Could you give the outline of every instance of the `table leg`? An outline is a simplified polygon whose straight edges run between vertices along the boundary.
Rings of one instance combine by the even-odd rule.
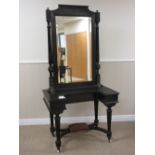
[[[53,119],[53,115],[50,111],[50,130],[53,136],[55,136],[54,133],[55,130],[54,125]]]
[[[98,119],[98,99],[99,98],[95,97],[94,102],[94,109],[95,117],[94,124],[96,128],[98,125],[99,120]]]
[[[61,143],[60,130],[60,118],[59,114],[56,114],[55,118],[55,122],[56,134],[56,143],[55,141],[58,152],[60,151]]]
[[[108,106],[107,111],[107,126],[108,130],[107,135],[109,143],[112,135],[111,128],[111,126],[112,112],[111,106]]]

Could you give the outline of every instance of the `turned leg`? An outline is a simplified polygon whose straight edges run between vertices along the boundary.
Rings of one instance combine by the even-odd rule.
[[[95,96],[94,103],[94,108],[95,118],[94,123],[95,127],[98,127],[98,121],[99,123],[98,116],[98,100],[97,96]]]
[[[57,151],[60,152],[61,143],[60,130],[60,118],[59,114],[56,114],[55,118],[55,122],[56,136],[56,141],[55,144],[56,142]]]
[[[108,129],[107,134],[108,140],[110,143],[111,135],[112,137],[111,126],[112,112],[111,106],[108,106],[107,113],[107,127]]]
[[[54,125],[53,119],[53,115],[50,111],[50,130],[53,136],[55,136],[54,133],[55,130]]]

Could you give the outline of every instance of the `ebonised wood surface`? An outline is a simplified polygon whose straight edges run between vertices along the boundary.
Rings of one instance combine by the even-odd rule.
[[[47,103],[64,102],[67,104],[71,103],[75,103],[85,101],[89,101],[94,100],[94,96],[97,92],[100,101],[105,104],[116,103],[118,102],[118,92],[111,89],[105,86],[101,85],[102,86],[92,86],[80,88],[79,89],[75,88],[75,89],[73,88],[65,90],[59,90],[52,93],[51,93],[49,89],[47,89],[43,90],[44,96],[44,101],[45,99]],[[59,99],[59,96],[63,96],[66,98],[62,99]]]
[[[50,117],[50,130],[53,136],[56,136],[56,140],[55,143],[58,151],[60,151],[61,143],[61,137],[71,132],[69,128],[65,129],[61,129],[61,121],[60,114],[65,110],[67,104],[78,104],[79,102],[90,101],[94,101],[94,122],[88,126],[88,128],[100,131],[106,133],[109,141],[110,142],[112,134],[111,128],[112,112],[112,108],[118,101],[118,97],[119,93],[116,91],[101,84],[100,81],[100,75],[99,71],[100,67],[99,60],[99,30],[100,14],[98,11],[94,12],[89,10],[87,6],[63,5],[59,5],[58,9],[54,10],[46,10],[47,29],[48,37],[48,54],[49,68],[48,68],[50,76],[49,77],[49,88],[43,90],[43,95],[44,95],[43,99],[49,111]],[[73,83],[61,84],[58,83],[58,76],[57,53],[57,48],[56,27],[55,16],[70,16],[89,17],[91,18],[92,36],[92,81],[86,82]],[[99,101],[104,104],[107,108],[107,129],[102,128],[98,126],[99,122],[98,117],[98,107]]]

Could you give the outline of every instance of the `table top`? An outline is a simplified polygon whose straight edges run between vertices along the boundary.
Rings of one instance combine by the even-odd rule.
[[[48,89],[43,90],[44,96],[44,100],[49,103],[65,102],[66,104],[70,103],[74,103],[78,102],[94,100],[95,93],[96,94],[98,95],[98,99],[102,102],[106,104],[115,103],[119,102],[118,101],[118,97],[119,93],[116,91],[105,86],[101,85],[102,86],[91,86],[80,88],[73,89],[75,88],[73,88],[65,90],[62,89],[62,90],[50,92],[50,90]]]

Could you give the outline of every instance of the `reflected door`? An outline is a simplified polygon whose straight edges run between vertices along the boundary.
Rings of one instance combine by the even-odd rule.
[[[87,45],[86,40],[87,42],[86,33],[87,32],[78,32],[80,33],[69,34],[66,36],[67,44],[67,57],[68,65],[72,67],[72,75],[73,81],[79,81],[79,82],[84,80],[88,80],[87,77]]]

